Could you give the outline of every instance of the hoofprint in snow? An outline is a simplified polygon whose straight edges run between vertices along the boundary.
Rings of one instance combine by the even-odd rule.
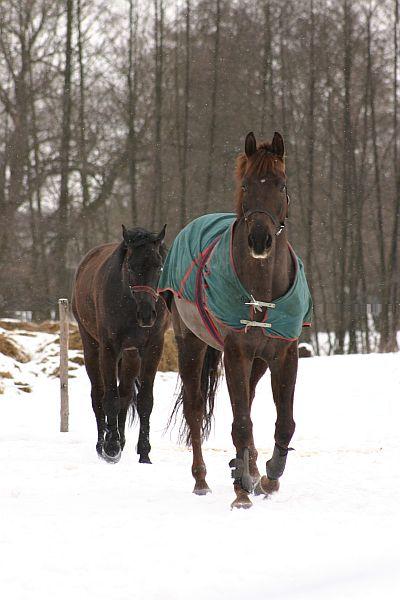
[[[301,359],[295,401],[296,432],[279,493],[266,500],[256,496],[251,511],[229,510],[234,496],[228,462],[235,455],[230,436],[231,410],[224,381],[217,396],[215,427],[204,452],[212,494],[202,498],[192,494],[191,452],[176,444],[176,431],[164,433],[177,382],[176,373],[157,375],[151,437],[153,465],[138,464],[135,449],[137,426],[128,431],[126,448],[118,465],[110,465],[98,460],[95,450],[96,430],[91,408],[89,384],[83,367],[78,368],[70,382],[70,433],[59,433],[59,382],[49,378],[32,362],[19,365],[20,374],[34,389],[29,395],[8,384],[0,398],[0,596],[9,600],[72,600],[135,600],[232,599],[339,600],[396,599],[400,597],[399,507],[400,503],[400,354]],[[268,374],[258,385],[253,411],[254,430],[261,472],[272,452],[275,415]]]

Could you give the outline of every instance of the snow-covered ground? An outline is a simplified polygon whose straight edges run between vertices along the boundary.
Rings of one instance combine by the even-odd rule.
[[[400,354],[301,359],[295,405],[297,428],[279,493],[267,500],[255,496],[252,510],[229,510],[234,497],[228,462],[234,455],[230,434],[231,410],[224,382],[218,394],[214,432],[205,446],[208,482],[214,493],[202,498],[192,494],[191,452],[175,444],[177,431],[162,433],[172,406],[177,374],[158,374],[152,423],[152,465],[138,464],[135,449],[137,426],[128,431],[128,441],[119,465],[108,465],[95,456],[96,429],[90,402],[88,381],[83,367],[78,367],[70,384],[70,433],[59,433],[59,382],[30,362],[20,365],[21,376],[34,390],[27,394],[8,384],[0,398],[0,596],[9,600],[93,600],[192,600],[203,599],[337,600],[398,599],[400,595]],[[255,439],[260,452],[259,465],[262,472],[273,448],[274,411],[268,374],[259,385],[253,411]]]

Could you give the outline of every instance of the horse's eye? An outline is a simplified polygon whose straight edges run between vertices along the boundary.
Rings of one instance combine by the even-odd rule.
[[[265,183],[266,179],[267,178],[264,178],[260,180],[260,183]]]
[[[245,193],[248,189],[248,188],[247,184],[242,184],[241,188]]]
[[[282,184],[280,188],[280,191],[283,192],[284,192],[286,188],[286,184]]]

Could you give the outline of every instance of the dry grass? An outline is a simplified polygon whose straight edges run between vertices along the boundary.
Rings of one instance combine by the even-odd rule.
[[[0,333],[0,353],[12,358],[18,362],[25,363],[29,361],[30,359],[29,355],[16,343],[5,335]]]
[[[60,326],[58,321],[45,321],[41,323],[28,322],[20,321],[14,321],[0,320],[0,327],[8,331],[16,331],[14,330],[29,332],[38,332],[51,334],[55,334],[59,333]],[[78,326],[74,323],[70,323],[69,326],[70,333],[78,332]]]
[[[79,331],[75,330],[76,331],[70,332],[69,339],[69,349],[72,350],[78,350],[82,351],[83,349],[82,342]]]
[[[33,332],[54,333],[58,333],[59,329],[59,323],[54,321],[45,321],[41,323],[28,322],[20,321],[14,321],[0,320],[0,327],[11,332],[16,330],[20,331]]]
[[[0,327],[8,331],[20,330],[31,331],[37,331],[37,325],[33,323],[24,322],[20,321],[12,321],[0,320]]]
[[[172,329],[168,329],[165,335],[164,348],[161,360],[158,367],[158,371],[166,372],[169,371],[178,371],[178,366],[177,349],[173,331]]]
[[[16,331],[39,332],[51,334],[59,334],[59,321],[46,321],[40,324],[20,321],[10,321],[0,320],[0,326],[8,331]],[[163,354],[159,365],[158,370],[163,372],[170,371],[178,371],[177,349],[174,337],[173,330],[169,329],[166,333],[165,338]],[[20,362],[28,362],[30,358],[19,345],[5,335],[0,333],[0,352],[15,359]],[[82,341],[76,324],[70,322],[69,349],[83,351]],[[82,357],[78,356],[70,359],[70,361],[78,365],[83,365],[84,361]],[[57,378],[58,374],[57,369],[50,375]],[[59,344],[59,336],[51,343]]]
[[[69,350],[74,350],[83,351],[83,347],[81,338],[78,330],[74,330],[72,331],[70,330],[68,345]],[[58,337],[53,341],[55,342],[49,342],[59,344],[60,338]]]
[[[77,355],[77,356],[70,358],[69,359],[70,362],[80,365],[84,365],[84,360],[83,356]]]
[[[53,377],[56,378],[60,376],[60,369],[58,365],[50,374],[49,372],[49,377]],[[68,368],[68,378],[74,377],[74,375],[70,372],[72,372],[78,369],[78,367],[74,365],[69,365]]]
[[[11,373],[6,371],[0,371],[0,378],[7,379],[12,379],[13,377]]]
[[[15,382],[16,387],[17,386],[19,390],[24,392],[27,393],[31,393],[32,391],[32,389],[30,385],[25,383],[19,382]]]

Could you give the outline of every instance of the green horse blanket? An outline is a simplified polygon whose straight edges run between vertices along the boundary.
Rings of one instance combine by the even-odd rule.
[[[259,298],[254,299],[241,283],[236,272],[232,254],[232,241],[233,227],[236,217],[234,213],[218,213],[201,216],[190,223],[177,235],[167,256],[159,284],[159,293],[164,294],[170,293],[196,304],[205,324],[215,339],[223,346],[218,327],[220,323],[238,330],[251,326],[255,308],[254,302],[264,300]],[[262,306],[265,311],[263,331],[265,335],[290,340],[296,339],[300,336],[303,326],[310,325],[312,310],[312,301],[305,275],[302,260],[291,250],[296,267],[295,282],[285,295],[272,301],[265,310],[265,302]]]

